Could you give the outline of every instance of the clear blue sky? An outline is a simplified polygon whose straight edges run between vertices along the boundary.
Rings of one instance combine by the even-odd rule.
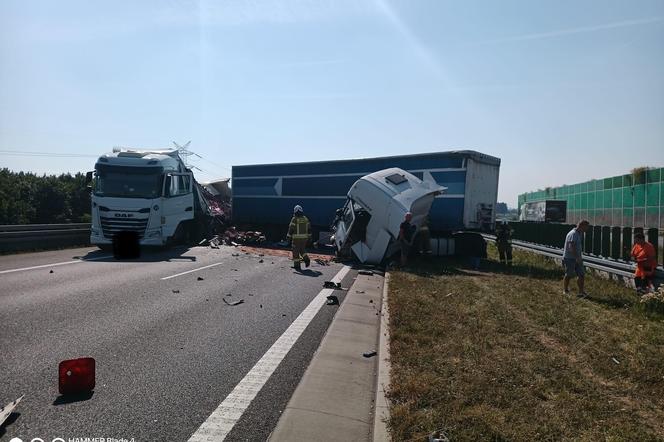
[[[380,156],[457,149],[473,149],[502,158],[499,199],[515,207],[517,193],[622,173],[641,165],[664,165],[664,1],[590,1],[296,0],[82,1],[3,0],[0,4],[0,151],[43,152],[85,154],[91,157],[55,157],[0,154],[0,167],[43,173],[90,171],[96,156],[116,146],[163,147],[192,140],[191,149],[206,158],[194,162],[207,173],[196,173],[201,180],[230,175],[228,165]]]

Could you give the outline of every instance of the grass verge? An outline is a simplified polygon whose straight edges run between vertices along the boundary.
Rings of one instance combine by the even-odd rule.
[[[506,270],[497,262],[496,249],[490,245],[489,258],[478,272],[470,270],[458,261],[434,259],[417,263],[416,270],[392,271],[389,294],[392,372],[389,395],[392,405],[388,428],[396,441],[423,441],[432,431],[443,430],[450,440],[530,441],[534,440],[635,441],[664,440],[664,315],[644,309],[631,289],[593,275],[587,275],[586,288],[591,297],[584,299],[562,295],[562,270],[555,261],[527,252],[515,251],[514,268]]]

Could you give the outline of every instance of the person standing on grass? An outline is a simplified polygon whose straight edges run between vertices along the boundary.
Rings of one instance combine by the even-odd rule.
[[[655,250],[653,244],[646,241],[644,233],[636,233],[634,237],[635,243],[631,251],[631,255],[635,260],[637,264],[635,272],[635,284],[639,295],[653,290],[653,279],[657,263]]]
[[[412,216],[411,212],[407,212],[405,215],[404,220],[400,225],[400,229],[398,239],[400,244],[401,252],[401,265],[404,266],[407,264],[408,257],[413,243],[416,227],[410,223]]]
[[[502,223],[497,225],[496,232],[496,245],[498,250],[499,256],[501,263],[510,266],[512,265],[512,258],[511,229],[507,223]]]
[[[583,263],[582,249],[584,240],[584,235],[590,226],[588,220],[583,220],[566,235],[563,256],[563,266],[565,271],[565,275],[563,281],[563,294],[569,294],[569,283],[572,277],[577,277],[578,292],[578,296],[582,297],[586,297],[587,295],[584,289],[584,282],[585,273]]]

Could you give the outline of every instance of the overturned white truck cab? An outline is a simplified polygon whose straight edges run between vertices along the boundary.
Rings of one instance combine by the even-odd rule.
[[[347,195],[347,200],[343,208],[339,209],[333,225],[335,246],[339,255],[350,255],[351,251],[361,263],[377,264],[399,250],[398,236],[401,224],[407,211],[412,213],[411,223],[418,229],[428,214],[435,196],[447,189],[433,182],[420,180],[415,176],[399,168],[389,168],[372,173],[362,177],[353,184]]]

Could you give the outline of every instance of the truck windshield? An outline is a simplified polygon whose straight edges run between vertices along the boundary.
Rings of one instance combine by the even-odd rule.
[[[95,195],[99,196],[114,197],[145,198],[155,198],[161,196],[163,177],[160,173],[119,173],[107,171],[98,171],[95,186]]]

